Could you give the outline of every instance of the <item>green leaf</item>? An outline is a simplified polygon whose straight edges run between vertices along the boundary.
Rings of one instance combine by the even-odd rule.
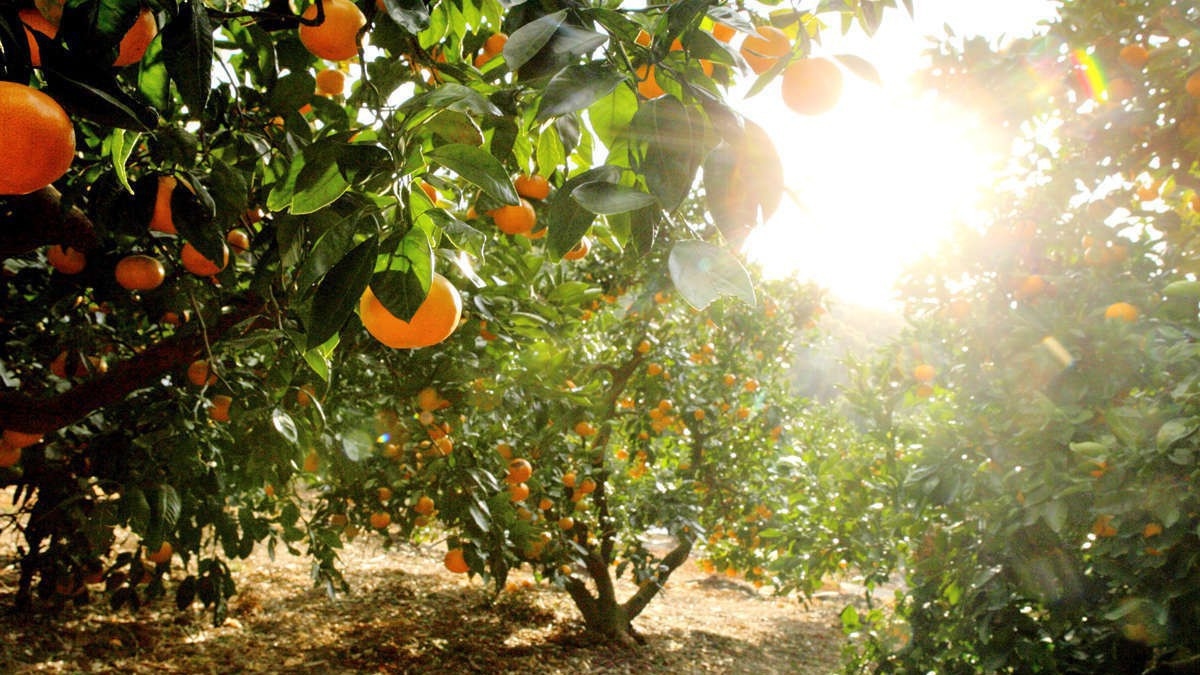
[[[582,236],[588,231],[595,219],[595,214],[581,206],[572,195],[578,187],[593,182],[604,182],[613,183],[620,178],[620,171],[615,167],[604,165],[584,172],[569,179],[549,198],[547,206],[549,232],[547,244],[552,258],[558,259],[577,244]]]
[[[296,444],[299,439],[298,430],[294,421],[287,412],[280,408],[273,408],[271,415],[271,422],[274,429],[286,440],[292,444]]]
[[[635,127],[649,140],[641,166],[648,187],[668,212],[677,209],[690,192],[701,162],[708,153],[707,124],[701,114],[695,113],[673,97],[663,97],[643,105],[634,122]]]
[[[706,242],[693,240],[677,242],[669,253],[668,266],[672,282],[685,300],[696,309],[702,309],[721,296],[734,296],[752,306],[756,304],[755,290],[749,274],[736,257],[725,249]]]
[[[388,311],[396,317],[406,321],[410,320],[426,297],[430,287],[434,265],[434,255],[431,243],[423,230],[415,227],[402,238],[398,251],[384,258],[387,266],[373,275],[370,280],[372,291]]]
[[[374,449],[374,439],[367,431],[360,429],[356,429],[345,433],[341,437],[341,446],[343,454],[352,461],[359,462],[372,456]]]
[[[155,498],[154,511],[156,512],[164,533],[172,531],[175,527],[182,510],[182,503],[178,493],[170,484],[157,484],[155,491]]]
[[[211,74],[213,59],[213,29],[204,6],[197,0],[187,0],[179,5],[179,14],[162,29],[163,58],[168,72],[178,88],[180,95],[193,117],[202,117],[212,87]]]
[[[410,34],[417,35],[430,26],[430,11],[423,0],[383,0],[383,4],[388,16]]]
[[[141,134],[137,132],[132,132],[122,129],[115,129],[105,140],[105,150],[111,160],[116,178],[124,189],[132,195],[134,191],[128,180],[126,164],[133,150],[141,139]]]
[[[505,167],[489,153],[479,148],[461,144],[451,144],[436,148],[427,154],[427,158],[453,171],[466,180],[481,188],[489,195],[505,204],[518,204],[519,197]]]
[[[361,243],[357,240],[358,236],[367,232],[360,220],[348,217],[327,228],[313,246],[311,251],[297,271],[295,277],[295,284],[300,289],[302,294],[312,287],[335,265],[340,261],[353,249]]]
[[[548,174],[566,162],[566,151],[558,129],[558,125],[547,125],[539,135],[535,153],[537,166],[541,168],[542,172]]]
[[[291,72],[279,78],[269,92],[267,98],[267,108],[272,114],[285,116],[289,115],[298,110],[313,97],[315,89],[315,79],[307,70],[298,72]]]
[[[872,64],[861,57],[849,54],[840,54],[833,57],[840,62],[852,72],[862,79],[878,86],[882,86],[882,79],[878,71]]]
[[[340,340],[340,335],[336,333],[324,343],[314,348],[305,350],[303,354],[305,360],[312,369],[322,380],[329,382],[332,369],[332,356]]]
[[[596,214],[607,215],[623,213],[655,205],[659,202],[653,195],[633,188],[613,183],[601,182],[590,182],[579,186],[572,191],[572,195],[583,207]]]
[[[464,113],[453,110],[443,110],[424,123],[420,130],[429,132],[447,143],[480,146],[484,141],[483,133],[473,119]]]
[[[1165,451],[1178,442],[1195,433],[1198,427],[1196,420],[1192,418],[1176,418],[1167,421],[1160,427],[1156,435],[1156,446],[1161,451]]]
[[[572,65],[568,66],[555,75],[547,85],[539,105],[536,119],[540,122],[550,118],[586,108],[609,94],[624,81],[624,77],[613,70],[610,64],[598,62],[582,65]]]
[[[325,274],[317,290],[305,325],[307,332],[307,348],[312,349],[335,336],[357,307],[359,299],[371,278],[378,251],[378,238],[371,237],[350,251]]]
[[[567,10],[561,10],[552,14],[548,14],[522,26],[511,34],[503,49],[503,56],[509,69],[515,71],[528,62],[546,46],[566,19]]]
[[[409,113],[420,111],[453,110],[482,115],[503,116],[503,112],[479,92],[460,84],[447,82],[428,92],[412,97],[399,106],[398,112]]]
[[[772,141],[763,129],[749,120],[744,120],[744,133],[713,149],[704,163],[704,183],[707,205],[717,226],[728,241],[736,243],[741,241],[759,221],[768,219],[778,206],[783,194],[783,174],[782,163]]]

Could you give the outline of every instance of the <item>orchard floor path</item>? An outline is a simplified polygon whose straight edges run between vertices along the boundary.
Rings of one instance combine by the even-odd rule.
[[[377,538],[361,536],[344,550],[345,572],[353,592],[332,598],[312,585],[308,560],[281,552],[273,562],[262,551],[234,566],[239,592],[231,601],[229,619],[216,628],[199,608],[179,613],[170,599],[159,600],[137,612],[109,613],[103,599],[81,607],[69,606],[57,616],[11,614],[16,578],[10,549],[0,553],[0,673],[437,673],[536,674],[599,673],[773,673],[824,674],[837,672],[843,640],[837,614],[853,597],[831,593],[807,606],[794,599],[771,598],[738,581],[705,574],[691,561],[675,573],[662,593],[635,622],[647,645],[630,650],[589,643],[567,595],[550,587],[532,585],[528,574],[514,573],[515,589],[502,593],[493,605],[483,583],[444,571],[437,547],[403,547],[384,551]]]

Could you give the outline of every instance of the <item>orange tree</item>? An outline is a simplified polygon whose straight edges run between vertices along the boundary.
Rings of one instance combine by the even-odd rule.
[[[1197,313],[1198,140],[1197,9],[1189,3],[1150,1],[1113,3],[1067,1],[1046,34],[995,51],[977,39],[942,48],[930,84],[979,108],[1015,147],[1008,187],[987,204],[987,226],[963,229],[940,255],[924,262],[904,283],[911,326],[877,366],[864,370],[852,398],[880,464],[856,486],[894,514],[857,543],[885,550],[905,576],[893,612],[846,613],[845,622],[860,638],[860,662],[895,671],[1000,672],[1191,672],[1200,658],[1195,627],[1200,606],[1196,443]]]
[[[23,536],[17,602],[81,600],[101,582],[117,607],[160,594],[177,553],[185,573],[175,592],[181,607],[200,599],[220,617],[232,588],[225,559],[247,555],[258,542],[309,550],[332,581],[340,530],[316,525],[293,481],[372,454],[372,431],[357,418],[369,384],[404,393],[439,377],[460,393],[482,371],[547,374],[562,345],[522,333],[541,300],[556,308],[593,287],[558,284],[565,299],[529,295],[503,303],[504,294],[533,287],[541,262],[579,254],[594,223],[611,258],[623,265],[658,269],[671,256],[692,300],[709,300],[731,288],[705,274],[712,265],[740,270],[729,248],[779,200],[778,160],[767,136],[724,103],[725,85],[743,76],[745,59],[725,28],[714,38],[715,20],[744,34],[770,21],[791,41],[755,83],[761,90],[793,61],[805,59],[823,24],[811,11],[778,11],[768,18],[708,1],[632,10],[576,4],[345,2],[304,3],[299,15],[285,2],[215,9],[194,1],[87,0],[0,9],[3,120],[0,251],[4,258],[0,484],[16,493],[18,509],[2,521]],[[437,347],[458,309],[443,276],[456,288],[469,324],[483,314],[525,371],[491,358],[474,367],[471,337],[456,334]],[[833,19],[877,27],[883,3],[834,3],[811,8]],[[562,310],[539,330],[575,332],[583,314]],[[495,239],[492,221],[544,241]],[[651,67],[662,96],[637,94]],[[553,410],[559,423],[579,414]],[[579,385],[602,389],[595,375]]]

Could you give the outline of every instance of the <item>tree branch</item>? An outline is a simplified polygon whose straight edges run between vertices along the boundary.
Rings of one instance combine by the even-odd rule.
[[[107,373],[73,387],[65,392],[46,398],[37,398],[18,393],[0,392],[0,429],[8,429],[30,433],[46,434],[73,423],[102,408],[118,403],[135,390],[152,385],[166,372],[191,362],[205,353],[206,344],[215,341],[238,324],[262,310],[261,304],[256,303],[222,316],[207,332],[201,329],[199,322],[194,322],[195,329],[178,333],[113,366]],[[263,322],[256,321],[252,327],[260,326]]]
[[[52,185],[29,194],[10,197],[0,203],[0,257],[7,257],[32,251],[43,245],[59,244],[84,251],[99,247],[99,240],[95,233],[93,224],[84,212],[74,206],[64,210],[60,194]]]
[[[655,574],[640,586],[636,593],[627,600],[623,607],[627,618],[631,621],[643,610],[662,588],[673,571],[683,564],[688,558],[693,545],[693,539],[687,538],[683,540],[662,559]]]

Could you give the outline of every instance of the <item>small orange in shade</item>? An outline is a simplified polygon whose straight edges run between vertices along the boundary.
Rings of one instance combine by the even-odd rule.
[[[598,432],[594,425],[587,421],[579,421],[574,427],[575,433],[585,438],[595,435]]]
[[[1138,44],[1130,44],[1123,47],[1119,53],[1119,57],[1122,62],[1131,67],[1139,69],[1146,65],[1149,59],[1149,51],[1145,46]]]
[[[226,242],[235,254],[243,253],[249,250],[251,245],[249,236],[245,230],[235,228],[226,233]]]
[[[154,258],[143,254],[132,254],[119,261],[115,269],[116,280],[123,287],[129,290],[151,290],[160,286],[165,278],[165,270],[161,262]]]
[[[667,92],[657,83],[656,76],[656,69],[654,65],[647,64],[643,64],[636,69],[637,83],[637,91],[643,98],[650,99],[655,99],[664,96]]]
[[[750,35],[743,40],[740,50],[742,57],[756,74],[760,74],[768,70],[782,57],[788,54],[791,50],[791,40],[784,32],[770,25],[762,25],[757,27],[757,35]]]
[[[448,550],[444,558],[444,565],[448,571],[458,574],[463,574],[469,572],[469,567],[466,562],[463,550],[459,547]]]
[[[10,446],[6,443],[0,443],[0,468],[8,468],[17,464],[21,460],[22,449]]]
[[[1020,282],[1014,295],[1018,299],[1030,299],[1039,296],[1046,290],[1047,284],[1042,276],[1034,274],[1026,277]]]
[[[571,471],[564,474],[562,478],[562,482],[565,487],[570,488],[574,488],[576,484],[577,477],[575,472]]]
[[[150,562],[158,564],[164,564],[169,562],[173,554],[173,547],[169,542],[163,541],[158,550],[152,552],[148,552],[145,557]]]
[[[511,461],[509,465],[507,475],[505,481],[511,485],[515,485],[527,481],[532,475],[532,465],[525,459],[519,458]]]
[[[309,52],[320,58],[332,61],[340,61],[354,58],[358,52],[357,33],[366,23],[366,18],[362,11],[350,0],[326,0],[323,2],[324,18],[323,23],[316,25],[301,24],[298,30],[300,40]],[[315,3],[303,11],[302,18],[313,21],[317,15],[317,7]]]
[[[558,520],[558,524],[559,528],[565,531],[569,531],[575,528],[575,523],[574,519],[568,516],[563,516]]]
[[[392,498],[393,494],[392,490],[386,486],[382,486],[377,489],[377,496],[380,502],[386,503]]]
[[[5,429],[0,437],[3,441],[4,445],[11,448],[20,449],[36,444],[43,440],[43,435],[39,433],[32,433],[19,431],[11,429]]]
[[[172,194],[179,181],[174,176],[168,175],[158,176],[153,213],[149,225],[151,230],[173,235],[178,233],[173,221],[172,206]]]
[[[1185,83],[1185,91],[1193,98],[1200,99],[1200,69],[1189,76]]]
[[[58,26],[50,21],[36,8],[30,7],[19,10],[18,17],[24,25],[30,53],[31,63],[34,67],[40,67],[41,63],[39,46],[33,34],[33,30],[53,39],[57,34]]]
[[[316,450],[309,450],[311,451],[304,456],[302,467],[303,471],[310,473],[316,472],[319,468],[320,464],[320,457]]]
[[[513,235],[529,233],[533,230],[537,222],[536,213],[531,204],[522,198],[518,205],[506,205],[494,210],[490,214],[498,229],[506,234]]]
[[[431,346],[446,340],[457,328],[461,317],[462,301],[457,289],[442,275],[434,272],[427,296],[409,321],[399,319],[388,311],[369,286],[364,291],[359,304],[360,317],[364,326],[373,337],[388,347],[397,348],[418,348]]]
[[[1145,538],[1149,538],[1160,535],[1163,531],[1162,526],[1156,522],[1150,522],[1145,525],[1142,532],[1142,536]]]
[[[715,39],[721,42],[728,42],[733,38],[736,33],[736,29],[725,24],[719,23],[715,23],[712,30],[712,34]]]
[[[320,71],[315,75],[316,89],[316,93],[320,95],[333,96],[341,95],[345,91],[346,75],[343,71],[332,68],[328,68]]]
[[[519,483],[509,486],[510,500],[514,502],[521,502],[530,496],[530,488],[524,483]]]
[[[61,274],[72,275],[82,272],[87,262],[86,255],[78,249],[57,245],[53,245],[48,248],[46,253],[49,264]]]
[[[126,33],[119,45],[119,53],[112,65],[119,67],[130,65],[141,61],[148,47],[156,35],[158,30],[154,16],[148,9],[143,9],[139,14],[133,25]]]
[[[369,521],[372,528],[381,530],[387,528],[391,522],[391,517],[389,513],[381,511],[371,513]]]
[[[483,46],[483,50],[485,54],[492,55],[498,54],[502,51],[508,40],[508,35],[502,32],[498,32],[488,37]]]
[[[211,405],[209,412],[210,419],[216,422],[228,422],[230,419],[230,410],[232,402],[232,398],[227,395],[220,394],[214,396],[210,399]]]
[[[923,363],[915,367],[913,371],[913,376],[916,381],[924,383],[932,382],[936,375],[936,370],[932,365]]]
[[[1126,322],[1135,322],[1139,315],[1139,310],[1131,304],[1126,302],[1118,302],[1110,305],[1106,308],[1104,315],[1106,319],[1120,320]]]
[[[413,508],[415,512],[421,515],[429,515],[433,513],[435,509],[435,503],[433,499],[427,496],[421,496],[417,501]]]
[[[302,385],[297,389],[296,396],[297,404],[302,407],[307,407],[311,405],[312,401],[317,398],[315,388],[312,384],[307,383]]]
[[[218,273],[227,266],[229,255],[228,247],[222,242],[221,247],[222,251],[220,264],[202,255],[191,243],[187,243],[183,246],[180,257],[183,267],[192,274],[203,277],[209,277]]]
[[[520,196],[531,199],[544,200],[549,196],[551,188],[549,182],[545,177],[536,174],[528,175],[521,174],[514,181],[514,186]]]
[[[203,386],[215,384],[217,380],[217,376],[211,367],[209,362],[203,359],[199,359],[192,362],[187,369],[187,375],[189,382],[196,386]]]
[[[1116,528],[1110,523],[1114,518],[1110,515],[1100,515],[1094,522],[1092,528],[1092,532],[1096,537],[1107,538],[1116,536],[1118,532]]]
[[[573,261],[582,259],[590,252],[591,242],[589,238],[585,236],[580,239],[578,244],[564,254],[564,259]]]
[[[578,492],[582,494],[589,494],[595,491],[597,487],[597,484],[595,480],[591,478],[586,478],[579,484]]]

